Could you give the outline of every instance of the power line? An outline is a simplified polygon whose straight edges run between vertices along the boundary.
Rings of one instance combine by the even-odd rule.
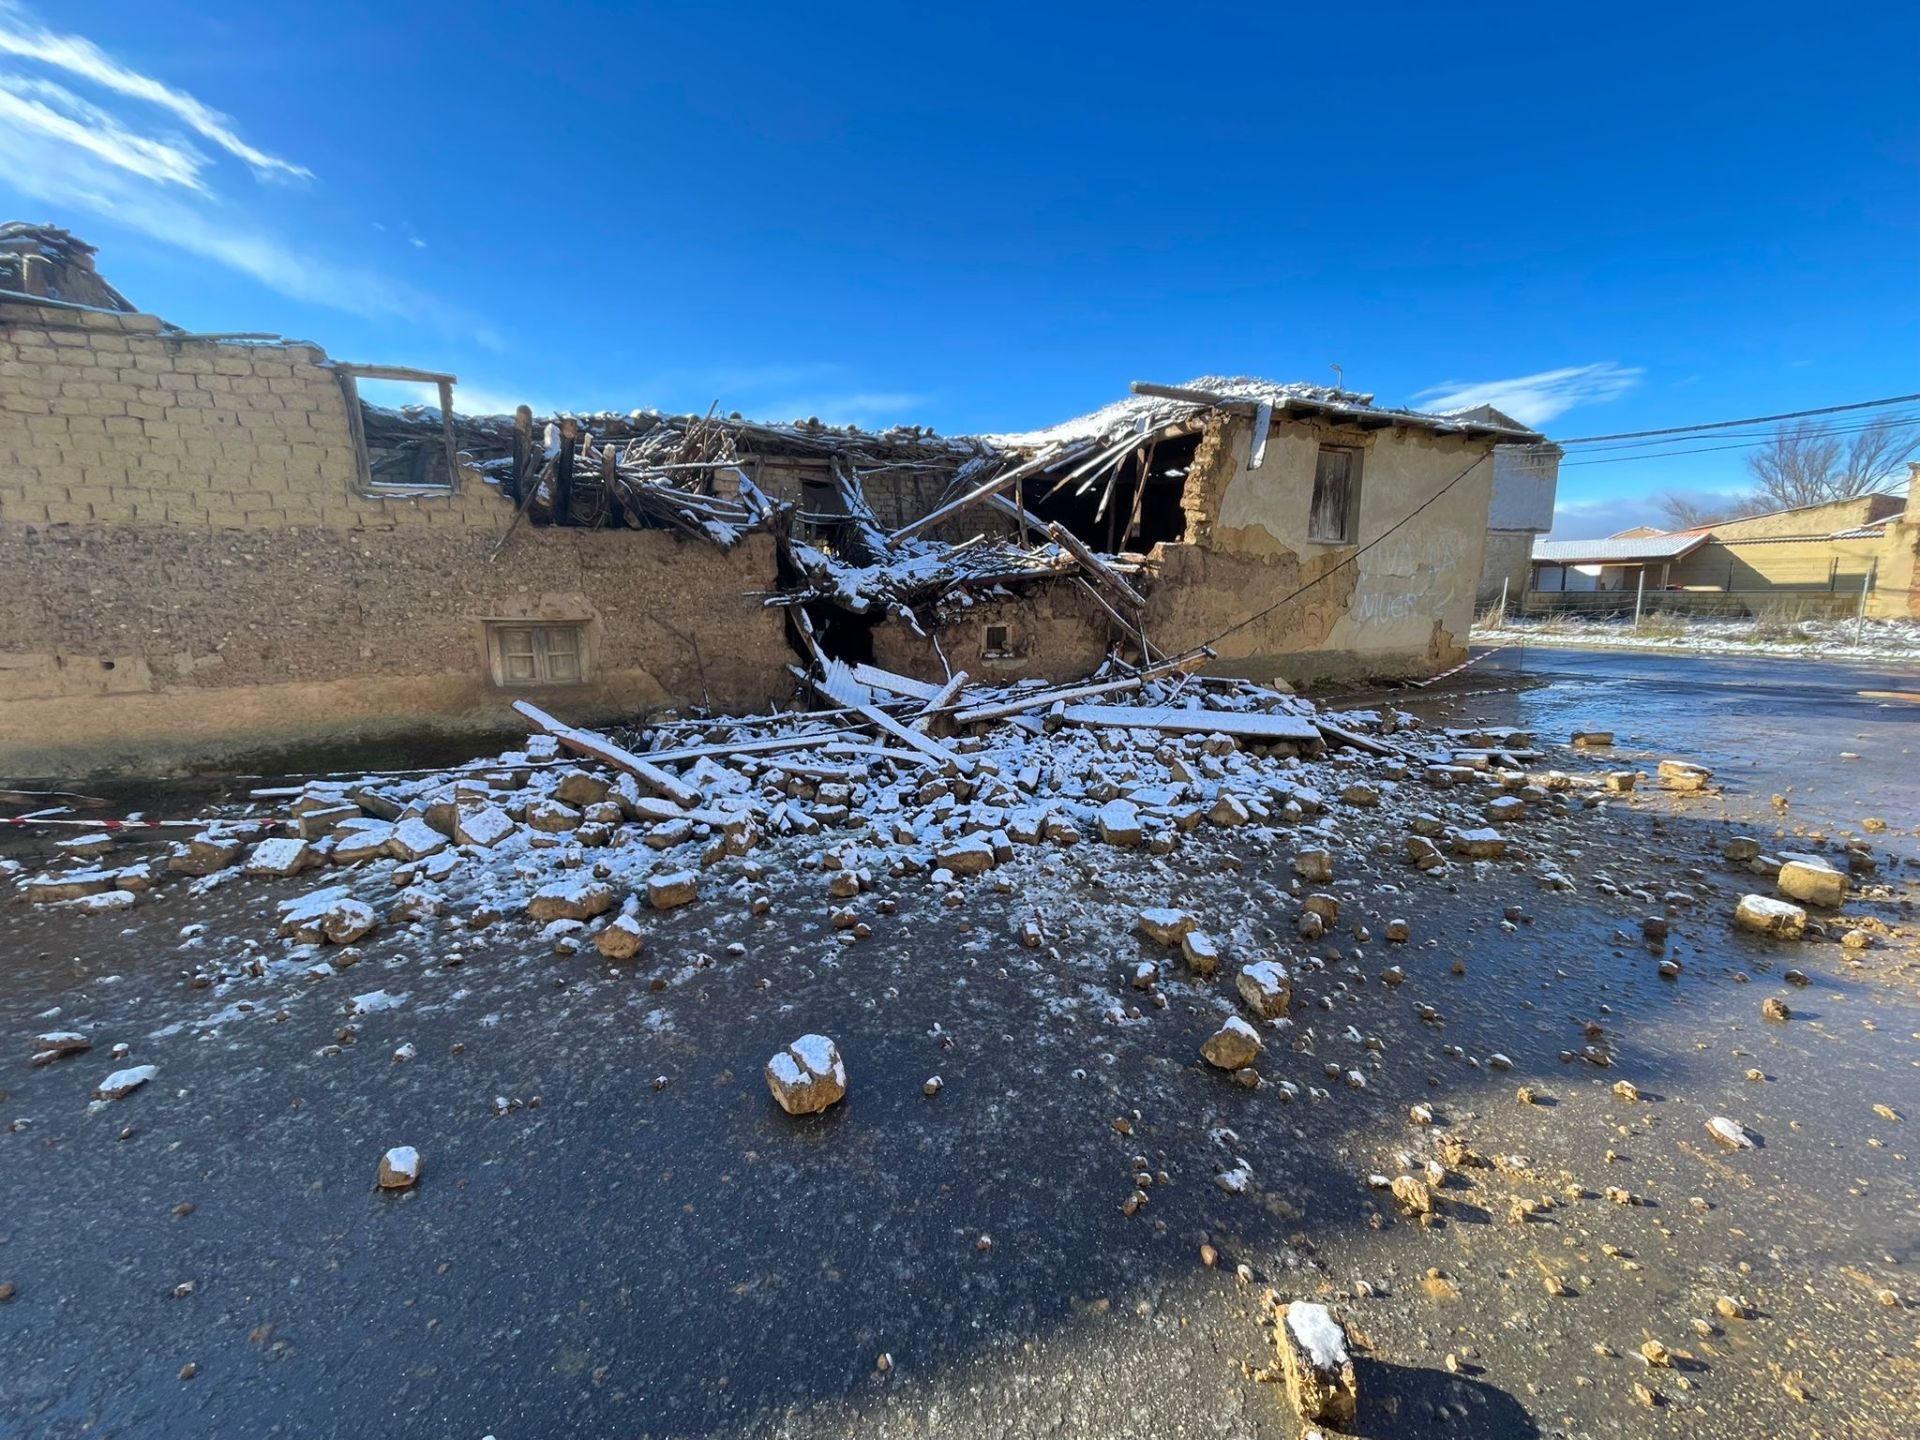
[[[1916,393],[1862,402],[1719,422],[1558,440],[1553,442],[1563,446],[1671,435],[1677,435],[1811,417],[1920,401],[1920,393]]]
[[[1721,451],[1758,449],[1772,442],[1770,434],[1756,438],[1746,438],[1728,444],[1679,449],[1636,450],[1636,453],[1605,455],[1594,458],[1561,461],[1561,468],[1608,463],[1638,462],[1651,463],[1672,457]],[[1871,426],[1826,428],[1812,432],[1808,438],[1818,440],[1862,433]]]
[[[1920,411],[1907,411],[1868,420],[1851,420],[1833,424],[1808,427],[1802,432],[1809,438],[1818,439],[1863,433],[1884,425],[1903,427],[1920,423]],[[1665,447],[1710,437],[1704,432],[1689,433],[1658,438],[1600,444],[1590,447],[1595,451],[1642,451],[1657,455]],[[1758,429],[1741,432],[1736,430],[1722,431],[1711,438],[1741,439],[1750,438],[1761,443],[1773,440],[1778,432],[1772,429]]]

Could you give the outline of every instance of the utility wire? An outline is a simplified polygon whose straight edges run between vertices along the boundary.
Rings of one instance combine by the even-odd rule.
[[[1687,449],[1665,449],[1648,452],[1561,461],[1561,469],[1587,465],[1633,462],[1653,463],[1670,457],[1722,451],[1759,449],[1769,443],[1769,439],[1746,439],[1729,444],[1698,447]],[[1844,430],[1818,432],[1810,438],[1822,439],[1860,432]]]
[[[1734,420],[1668,428],[1564,439],[1553,442],[1562,446],[1690,433],[1825,415],[1919,401],[1920,394],[1908,394],[1888,398],[1806,410]]]
[[[1701,439],[1751,440],[1757,443],[1768,443],[1779,433],[1773,429],[1742,430],[1725,430],[1716,434],[1695,432],[1661,438],[1596,444],[1588,452],[1639,451],[1657,455],[1668,447]],[[1803,433],[1811,440],[1865,433],[1885,424],[1902,428],[1920,423],[1920,411],[1905,411],[1868,420],[1852,420],[1806,428]]]
[[[1189,659],[1279,609],[1350,565],[1439,500],[1475,469],[1489,458],[1487,454],[1482,454],[1413,510],[1327,571],[1297,588],[1279,600],[1229,627],[1213,637],[1191,648],[1176,659],[1183,661]]]

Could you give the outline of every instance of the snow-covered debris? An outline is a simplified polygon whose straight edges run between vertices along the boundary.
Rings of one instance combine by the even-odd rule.
[[[379,1164],[377,1180],[378,1187],[384,1189],[409,1189],[418,1182],[421,1168],[421,1156],[414,1146],[399,1146],[391,1148],[384,1153]]]
[[[1243,1001],[1256,1017],[1265,1020],[1280,1018],[1287,1014],[1291,1001],[1291,979],[1285,967],[1275,961],[1261,960],[1245,965],[1236,977],[1236,987]]]
[[[371,932],[379,921],[371,906],[353,898],[347,886],[328,886],[295,899],[279,902],[279,933],[307,944],[331,943],[349,944]]]
[[[292,876],[321,862],[306,841],[296,838],[274,838],[259,842],[248,856],[245,867],[248,873],[258,876],[278,878]]]
[[[537,889],[528,902],[528,913],[533,919],[544,922],[559,920],[583,921],[606,912],[613,907],[615,896],[613,889],[606,883],[591,879],[574,878],[554,881]]]
[[[1783,939],[1798,939],[1805,932],[1807,917],[1805,910],[1789,902],[1757,894],[1748,894],[1738,902],[1734,917],[1735,927]]]
[[[1714,1116],[1705,1123],[1705,1128],[1710,1136],[1718,1143],[1731,1149],[1749,1149],[1754,1147],[1755,1142],[1749,1133],[1737,1122],[1726,1116]]]
[[[1202,1044],[1201,1053],[1209,1064],[1224,1070],[1237,1071],[1253,1064],[1264,1051],[1264,1042],[1254,1028],[1238,1016],[1231,1016]]]
[[[1153,907],[1140,911],[1135,926],[1147,938],[1163,945],[1172,946],[1178,945],[1183,937],[1198,927],[1198,918],[1188,912],[1170,907]]]
[[[647,884],[648,901],[651,907],[658,910],[672,909],[691,903],[698,897],[698,876],[692,871],[674,871],[649,877]]]
[[[1275,1341],[1290,1399],[1304,1421],[1343,1426],[1353,1421],[1357,1412],[1357,1381],[1345,1329],[1325,1305],[1297,1300],[1285,1306],[1275,1331]]]
[[[145,1064],[115,1071],[100,1082],[95,1091],[96,1097],[105,1100],[122,1098],[143,1086],[157,1076],[157,1065]]]
[[[799,1115],[819,1112],[844,1098],[847,1090],[847,1073],[837,1048],[827,1036],[807,1033],[770,1058],[765,1068],[765,1075],[772,1097],[788,1114]]]

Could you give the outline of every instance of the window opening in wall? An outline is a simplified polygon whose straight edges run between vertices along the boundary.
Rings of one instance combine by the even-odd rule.
[[[1355,543],[1362,453],[1357,448],[1322,445],[1317,454],[1308,531],[1309,541],[1316,543],[1342,545]]]
[[[885,612],[857,614],[827,602],[815,602],[805,605],[804,611],[812,626],[815,642],[827,657],[850,665],[875,662],[875,631],[886,617]],[[790,642],[803,657],[810,657],[812,651],[790,630]]]
[[[356,453],[359,493],[387,499],[452,494],[458,489],[459,459],[452,423],[452,377],[397,367],[336,365],[345,398]],[[362,395],[362,380],[373,382],[374,400]]]
[[[1027,506],[1040,519],[1061,524],[1090,547],[1102,553],[1144,552],[1161,543],[1178,543],[1186,539],[1187,516],[1182,506],[1186,484],[1202,436],[1197,433],[1167,436],[1141,446],[1109,474],[1049,487],[1050,480],[1029,487]]]
[[[986,658],[1012,658],[1014,654],[1011,628],[1008,624],[992,623],[984,626],[983,645],[983,653]]]
[[[489,653],[494,683],[500,686],[535,686],[581,684],[589,678],[586,627],[583,623],[550,623],[488,622]]]

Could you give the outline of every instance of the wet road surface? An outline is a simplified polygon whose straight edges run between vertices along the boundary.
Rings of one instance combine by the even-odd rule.
[[[920,877],[877,878],[868,941],[836,931],[805,841],[758,853],[770,873],[649,921],[648,947],[629,965],[553,953],[523,919],[472,930],[464,913],[377,932],[351,968],[320,975],[273,933],[272,900],[310,884],[164,888],[122,916],[0,908],[0,1283],[0,1434],[21,1435],[707,1436],[1301,1434],[1270,1366],[1265,1294],[1328,1300],[1362,1342],[1360,1435],[1909,1437],[1919,1432],[1920,968],[1912,929],[1916,716],[1912,673],[1551,650],[1497,654],[1447,690],[1388,697],[1437,720],[1616,729],[1615,767],[1676,755],[1714,765],[1727,787],[1710,797],[1651,796],[1514,827],[1526,857],[1420,875],[1399,858],[1409,813],[1468,803],[1412,782],[1336,858],[1341,919],[1319,946],[1294,939],[1289,832],[1199,830],[1165,859],[1092,845],[1024,852],[945,908]],[[1294,1032],[1269,1044],[1257,1092],[1199,1064],[1197,1046],[1232,1007],[1230,982],[1168,973],[1160,1009],[1126,977],[1154,949],[1128,928],[1141,905],[1193,908],[1240,959],[1283,952],[1296,966]],[[1841,913],[1876,936],[1858,956],[1829,939],[1782,945],[1733,935],[1726,918],[1740,894],[1770,887],[1718,858],[1727,835],[1854,834],[1871,814],[1883,872]],[[848,1103],[803,1121],[774,1110],[758,1072],[769,1053],[806,1030],[834,1036],[852,1073]],[[1436,1224],[1416,1224],[1367,1181],[1438,1157],[1450,1139],[1491,1164],[1449,1163]],[[89,1108],[115,1039],[160,1075],[132,1097]],[[373,1190],[380,1152],[397,1143],[421,1149],[425,1178],[403,1195]],[[28,1036],[70,1026],[95,1036],[93,1052],[30,1069]],[[1738,1119],[1758,1148],[1720,1150],[1702,1128],[1716,1114]],[[1640,919],[1671,913],[1667,946],[1642,941]],[[1038,915],[1053,948],[1024,949],[1016,932]],[[1255,1183],[1232,1195],[1214,1177],[1243,1162]],[[1128,1216],[1139,1156],[1156,1182]],[[1412,923],[1411,944],[1381,941],[1389,917]],[[1790,1023],[1761,1019],[1767,996],[1790,1002]],[[356,888],[392,894],[379,865]]]

